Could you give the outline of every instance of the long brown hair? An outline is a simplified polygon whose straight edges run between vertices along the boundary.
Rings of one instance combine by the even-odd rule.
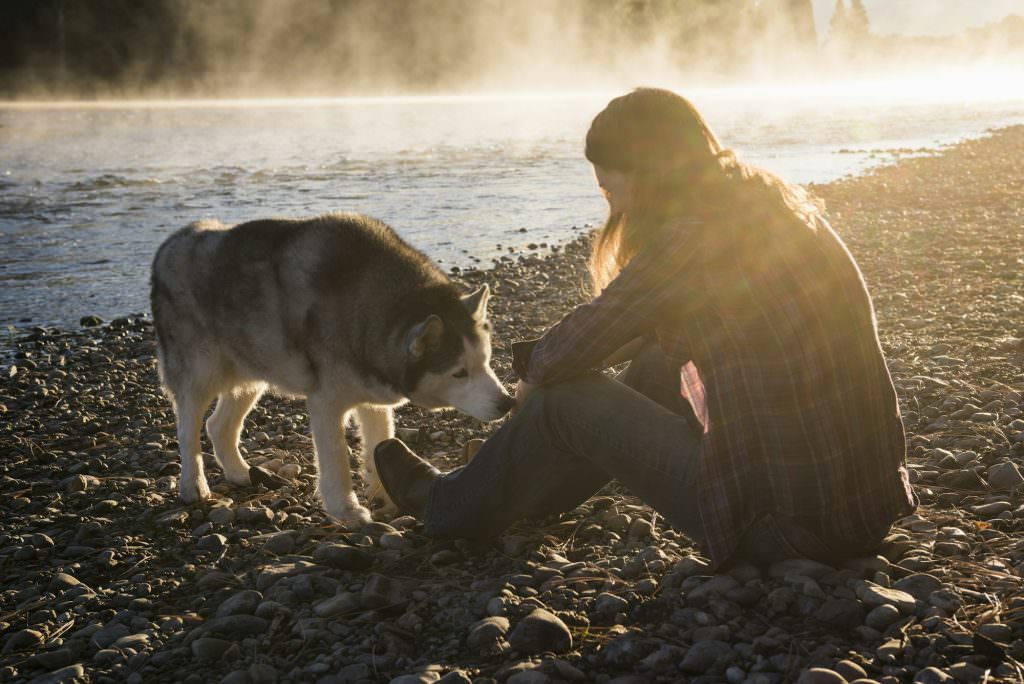
[[[701,239],[735,240],[737,226],[796,221],[813,230],[819,206],[802,188],[790,185],[769,172],[741,162],[730,150],[725,150],[700,113],[687,99],[665,89],[640,88],[612,100],[594,119],[586,137],[586,157],[592,164],[627,174],[632,180],[633,197],[627,214],[611,214],[595,239],[591,255],[590,268],[595,294],[601,291],[643,247],[656,241],[667,230],[682,223],[700,224],[693,233]]]

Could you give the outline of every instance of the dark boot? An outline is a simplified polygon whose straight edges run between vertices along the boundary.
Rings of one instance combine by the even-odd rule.
[[[424,516],[430,489],[436,478],[440,475],[440,471],[414,453],[400,439],[390,439],[378,444],[373,455],[375,461],[377,473],[383,488],[401,511],[422,520]]]

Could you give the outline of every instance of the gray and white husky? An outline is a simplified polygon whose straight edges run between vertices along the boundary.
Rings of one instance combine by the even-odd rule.
[[[455,407],[485,422],[505,415],[514,403],[490,368],[490,329],[485,312],[490,290],[485,286],[463,297],[440,270],[381,222],[358,215],[336,214],[305,220],[261,220],[228,227],[216,221],[200,221],[176,232],[161,245],[153,262],[151,301],[156,331],[161,381],[175,408],[181,459],[179,496],[188,503],[210,496],[200,451],[200,423],[209,403],[217,397],[217,404],[205,427],[227,481],[244,486],[263,478],[243,460],[237,448],[243,419],[266,389],[307,398],[318,469],[318,489],[328,515],[343,522],[366,523],[371,516],[353,492],[344,424],[354,410],[364,443],[363,471],[368,499],[378,499],[385,508],[392,506],[377,477],[372,452],[380,442],[393,436],[392,408],[408,400],[425,408]]]

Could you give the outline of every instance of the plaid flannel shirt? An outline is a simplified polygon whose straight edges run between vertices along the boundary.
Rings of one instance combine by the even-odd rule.
[[[786,516],[810,527],[838,548],[859,548],[878,540],[895,519],[912,511],[916,504],[905,466],[905,438],[895,390],[881,350],[872,304],[859,269],[838,236],[823,219],[815,227],[785,226],[753,227],[716,247],[694,237],[692,224],[670,230],[662,241],[637,255],[596,299],[573,310],[513,362],[519,376],[531,384],[552,384],[596,368],[618,348],[638,337],[655,335],[680,377],[680,389],[703,426],[697,493],[706,549],[716,568],[730,560],[747,528],[768,516]]]

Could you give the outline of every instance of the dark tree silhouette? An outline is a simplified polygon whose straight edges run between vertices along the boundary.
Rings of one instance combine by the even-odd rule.
[[[507,78],[546,78],[553,69],[563,68],[573,84],[582,69],[594,75],[637,73],[635,57],[649,50],[653,63],[708,82],[760,73],[787,75],[821,66],[811,0],[564,0],[542,3],[531,0],[89,0],[0,0],[0,96],[61,97],[133,96],[343,95],[503,87]],[[870,34],[870,21],[862,0],[836,0],[826,45],[834,67],[868,58],[865,42],[870,39],[874,50],[883,43]],[[998,31],[973,34],[990,49],[1016,45],[1012,24],[1003,23]],[[891,54],[911,40],[890,38],[883,42]]]

